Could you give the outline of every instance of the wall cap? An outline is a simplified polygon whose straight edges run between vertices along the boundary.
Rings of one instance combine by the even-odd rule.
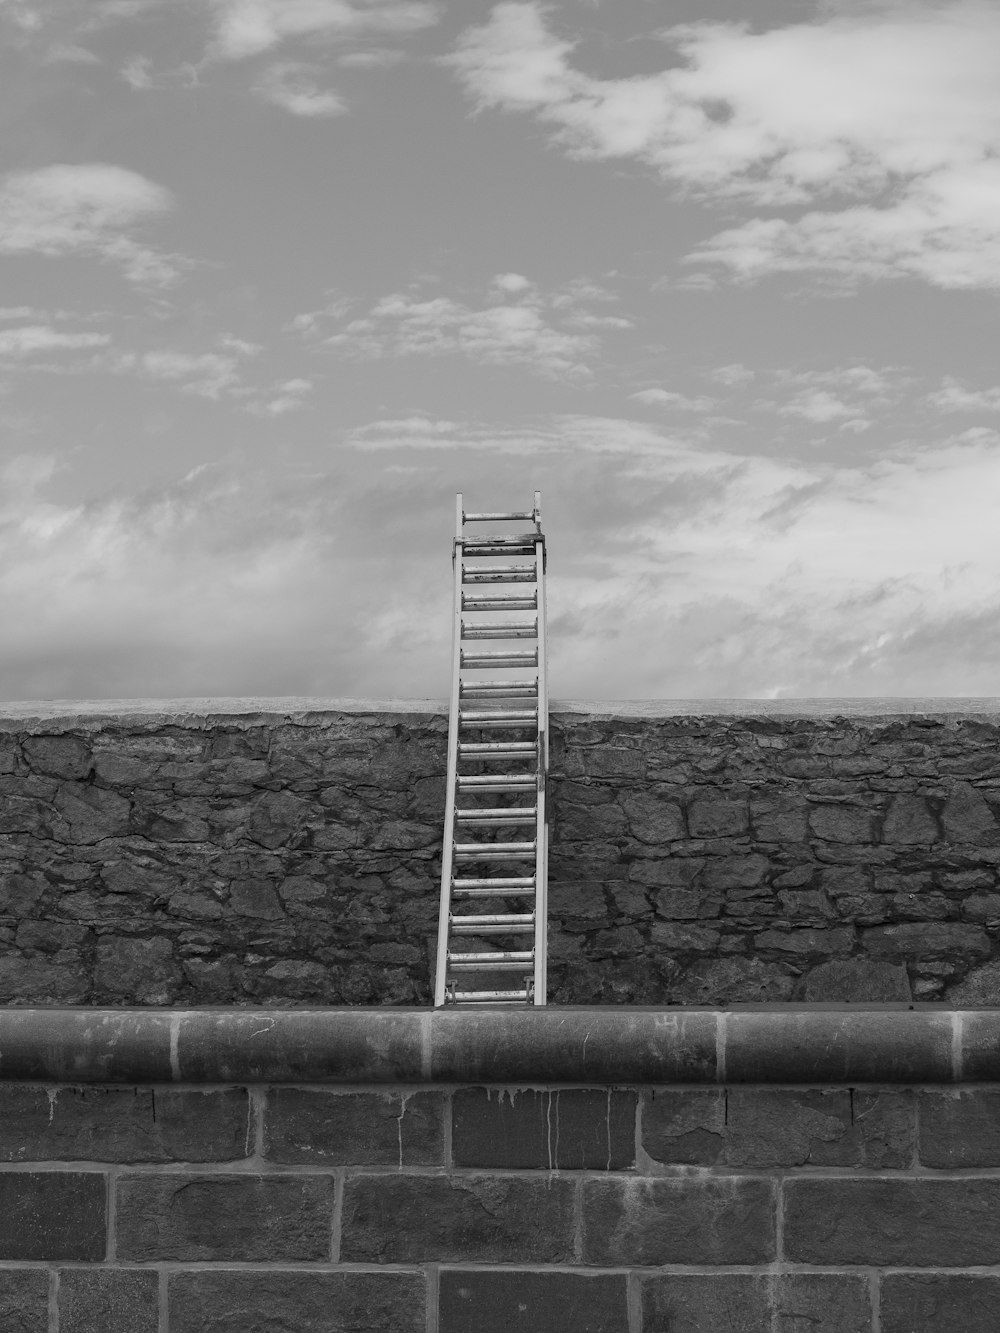
[[[613,1006],[454,1010],[378,1008],[276,1009],[225,1008],[182,1010],[156,1009],[0,1008],[0,1080],[64,1083],[288,1083],[715,1084],[896,1084],[1000,1081],[1000,1009],[953,1009],[937,1005],[885,1005],[866,1007],[849,1005],[741,1006],[728,1009]]]

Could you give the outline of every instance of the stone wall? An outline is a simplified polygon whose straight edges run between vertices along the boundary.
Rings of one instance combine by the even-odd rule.
[[[0,1322],[10,1333],[328,1333],[692,1333],[807,1329],[815,1333],[993,1333],[1000,1324],[1000,1015],[914,1012],[672,1013],[616,1009],[494,1013],[351,1011],[152,1015],[7,1012],[0,1017]]]
[[[855,701],[557,707],[552,718],[550,999],[558,1003],[733,1003],[764,1000],[944,1000],[1000,1004],[1000,705],[995,701]],[[420,1004],[429,1002],[444,797],[446,718],[427,705],[309,705],[302,701],[208,701],[201,704],[5,707],[0,728],[0,1004]]]

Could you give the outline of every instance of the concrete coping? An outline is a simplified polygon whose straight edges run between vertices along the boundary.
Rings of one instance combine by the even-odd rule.
[[[448,704],[446,699],[374,699],[307,697],[179,698],[175,699],[35,700],[0,702],[0,731],[29,730],[48,734],[82,729],[94,731],[123,725],[148,731],[166,726],[207,728],[224,724],[240,727],[287,724],[325,726],[344,716],[418,718],[433,725],[447,719]],[[884,722],[908,718],[923,718],[933,721],[962,717],[996,724],[1000,717],[1000,697],[842,697],[791,699],[732,699],[728,698],[629,700],[552,699],[549,708],[556,721],[576,719],[654,721],[675,718],[710,719],[824,719],[851,718]]]
[[[34,1082],[87,1083],[504,1084],[936,1084],[1000,1081],[1000,1009],[952,1010],[942,1006],[901,1004],[876,1006],[746,1006],[725,1010],[688,1008],[584,1007],[443,1009],[338,1008],[320,1009],[0,1009],[0,1079]]]

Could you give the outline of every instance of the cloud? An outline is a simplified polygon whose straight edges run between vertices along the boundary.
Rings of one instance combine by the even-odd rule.
[[[110,341],[110,335],[90,332],[67,333],[42,325],[25,325],[17,327],[0,330],[0,357],[27,357],[39,352],[93,348],[107,345]]]
[[[370,358],[417,355],[462,355],[483,365],[520,366],[550,378],[582,383],[593,378],[590,364],[601,347],[593,328],[618,327],[629,322],[587,311],[582,305],[588,296],[568,287],[552,296],[544,296],[530,280],[516,273],[497,274],[490,282],[488,296],[492,303],[478,308],[447,296],[422,297],[416,293],[393,293],[377,301],[365,315],[351,319],[334,332],[324,332],[329,320],[339,320],[352,306],[337,300],[323,311],[307,312],[293,319],[292,326],[323,345],[349,355]]]
[[[708,378],[727,387],[740,386],[751,382],[755,377],[755,372],[740,363],[733,363],[715,369],[708,373]]]
[[[941,389],[928,395],[928,402],[945,411],[1000,412],[1000,386],[980,390],[968,389],[952,377],[945,377]]]
[[[629,397],[646,405],[668,407],[683,411],[700,412],[710,411],[714,404],[714,400],[706,397],[693,397],[656,387],[634,392]]]
[[[268,397],[248,403],[248,410],[257,415],[268,417],[276,417],[300,409],[305,405],[307,396],[314,390],[312,382],[302,378],[294,378],[281,382],[272,387],[273,397]]]
[[[0,179],[0,254],[36,253],[54,257],[77,255],[93,257],[120,268],[129,280],[139,285],[164,286],[177,278],[181,261],[141,245],[125,234],[132,228],[171,209],[173,196],[163,187],[128,169],[105,164],[53,165],[33,171],[9,173]]]
[[[297,62],[284,62],[269,67],[254,86],[256,96],[297,116],[310,117],[322,117],[342,114],[346,109],[346,104],[339,94],[329,89],[323,89],[317,84],[313,67]]]
[[[302,38],[342,41],[372,34],[409,34],[433,25],[438,19],[438,6],[418,0],[400,3],[389,0],[372,0],[368,3],[353,3],[349,0],[213,0],[214,18],[213,54],[223,60],[241,60],[258,55],[289,39]]]
[[[575,43],[549,32],[541,4],[519,2],[496,4],[487,23],[465,30],[448,60],[478,106],[532,114],[553,127],[554,143],[580,159],[631,158],[653,169],[687,196],[732,209],[802,210],[798,216],[754,216],[699,245],[689,258],[749,280],[780,272],[815,271],[844,282],[912,276],[943,288],[1000,286],[1000,161],[994,152],[1000,127],[1000,88],[994,55],[1000,44],[1000,8],[968,0],[959,3],[867,9],[753,33],[746,24],[696,23],[676,26],[661,35],[679,63],[652,75],[601,79],[571,64]]]

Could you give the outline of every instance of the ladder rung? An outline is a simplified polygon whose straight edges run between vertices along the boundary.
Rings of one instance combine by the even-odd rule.
[[[471,825],[518,825],[533,824],[537,817],[537,807],[492,808],[459,810],[455,812],[456,822],[464,826]]]
[[[478,759],[521,758],[536,755],[538,747],[537,741],[513,741],[511,742],[460,742],[458,746],[459,759]]]
[[[471,653],[461,652],[461,669],[495,669],[505,667],[536,667],[538,663],[538,653],[537,649],[522,651],[498,651]]]
[[[536,844],[534,840],[525,842],[491,843],[454,843],[454,856],[456,861],[471,861],[522,860],[534,858],[536,851]]]
[[[536,592],[529,595],[516,594],[474,595],[462,594],[462,609],[464,611],[511,610],[536,610],[538,603]]]
[[[490,914],[475,916],[451,916],[451,933],[468,935],[485,934],[526,933],[534,930],[534,913],[512,913],[508,914]]]
[[[476,953],[453,953],[449,950],[448,959],[449,968],[457,970],[474,970],[487,971],[499,968],[517,968],[532,964],[534,957],[534,949],[521,951],[495,951]]]
[[[486,682],[460,682],[460,697],[470,699],[507,698],[537,698],[538,684],[536,680],[524,682],[509,680]]]
[[[456,892],[479,892],[480,890],[502,896],[509,892],[516,893],[533,891],[535,886],[535,877],[533,876],[453,878],[452,887]]]
[[[479,775],[473,776],[459,775],[457,779],[457,790],[461,793],[494,793],[510,791],[520,791],[537,788],[538,782],[537,774],[523,774],[485,776]]]
[[[477,584],[484,583],[495,584],[529,582],[537,582],[537,565],[518,564],[497,566],[469,567],[462,565],[462,580],[464,584]]]
[[[531,997],[531,991],[528,987],[522,990],[495,991],[462,991],[454,990],[447,997],[449,1003],[500,1003],[520,1001],[528,1001]]]
[[[469,513],[463,512],[463,522],[504,521],[523,521],[532,522],[536,518],[532,511],[513,511],[492,513],[483,512]]]
[[[489,548],[496,548],[499,553],[508,552],[511,548],[526,547],[533,552],[535,541],[542,542],[543,538],[540,533],[522,533],[518,534],[492,535],[472,537],[463,537],[458,539],[471,555]]]
[[[537,621],[519,622],[471,624],[463,620],[461,628],[461,637],[463,641],[474,640],[532,638],[537,637]]]
[[[461,725],[474,726],[503,726],[522,727],[534,725],[537,721],[537,709],[503,709],[487,710],[461,709],[459,713],[459,721]]]

